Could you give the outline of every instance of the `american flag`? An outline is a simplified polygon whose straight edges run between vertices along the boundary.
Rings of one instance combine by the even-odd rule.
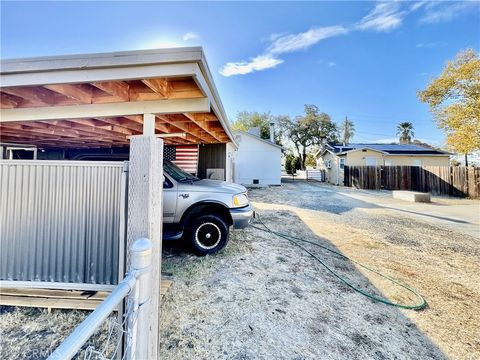
[[[197,174],[198,160],[198,145],[179,145],[177,146],[164,146],[164,159],[171,161],[185,171],[192,174]]]

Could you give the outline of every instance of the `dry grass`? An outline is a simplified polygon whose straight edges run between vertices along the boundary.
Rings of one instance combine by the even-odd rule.
[[[46,359],[75,328],[79,324],[89,315],[89,311],[52,310],[50,314],[46,309],[26,308],[19,308],[2,306],[0,313],[0,359],[29,359],[33,360]],[[107,341],[109,333],[109,322],[107,320],[96,334],[95,333],[74,359],[97,359],[100,358],[86,349],[90,346],[107,356],[114,353],[116,342],[114,338],[118,333],[114,332],[111,341]],[[109,321],[117,321],[113,316]]]

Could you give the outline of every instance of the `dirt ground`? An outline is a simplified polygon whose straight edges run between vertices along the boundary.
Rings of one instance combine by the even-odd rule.
[[[402,310],[369,300],[343,285],[308,255],[284,240],[252,228],[235,231],[227,248],[220,254],[204,258],[196,258],[174,248],[165,250],[163,262],[164,271],[171,272],[175,281],[161,315],[161,351],[169,359],[474,359],[480,358],[479,305],[480,243],[478,225],[480,202],[442,198],[427,206],[390,199],[390,194],[355,190],[315,183],[295,182],[276,187],[250,190],[250,196],[263,221],[275,230],[314,240],[415,287],[428,301],[429,307],[422,311]],[[349,262],[329,255],[326,251],[307,246],[337,272],[365,290],[399,301],[413,304],[416,300],[403,290],[371,273],[361,271]],[[454,216],[449,218],[449,206]]]
[[[428,301],[428,307],[421,311],[403,310],[372,301],[349,289],[306,253],[282,239],[253,228],[234,231],[226,249],[218,254],[201,258],[189,254],[177,247],[165,247],[163,257],[163,271],[172,274],[174,282],[163,305],[161,316],[161,353],[163,359],[398,359],[480,359],[480,289],[479,285],[480,263],[480,201],[435,198],[433,204],[413,204],[391,199],[389,192],[371,192],[298,181],[277,187],[250,190],[249,194],[262,220],[272,229],[308,239],[338,251],[416,288]],[[50,314],[43,310],[12,308],[3,308],[0,314],[0,359],[42,359],[86,316],[85,312],[54,311]],[[335,271],[365,291],[397,301],[413,304],[417,300],[404,290],[373,274],[359,269],[350,262],[310,245],[304,245]],[[107,333],[106,329],[95,341],[97,350]]]

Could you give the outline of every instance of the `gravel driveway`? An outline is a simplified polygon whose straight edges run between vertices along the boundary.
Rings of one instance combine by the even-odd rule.
[[[371,301],[341,284],[318,263],[288,242],[252,228],[234,232],[227,248],[220,254],[198,259],[172,247],[164,251],[163,270],[172,273],[175,281],[163,310],[161,324],[162,352],[167,359],[439,359],[475,359],[480,353],[478,306],[480,302],[478,282],[480,252],[479,237],[470,236],[471,229],[463,226],[471,221],[461,220],[461,210],[450,223],[445,215],[441,221],[418,214],[401,201],[389,201],[389,193],[367,192],[315,183],[295,182],[276,187],[251,190],[250,196],[265,223],[276,230],[315,240],[415,287],[428,299],[429,307],[421,312],[402,310]],[[399,301],[413,303],[414,299],[398,287],[370,273],[364,273],[347,261],[329,256],[328,252],[309,247],[337,271],[365,290]],[[479,210],[479,202],[460,200],[436,199],[438,207],[464,205],[469,213]]]

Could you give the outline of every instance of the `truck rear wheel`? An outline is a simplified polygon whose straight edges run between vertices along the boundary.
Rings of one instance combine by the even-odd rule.
[[[220,217],[213,215],[203,215],[194,220],[189,228],[188,237],[193,250],[196,254],[202,256],[215,253],[224,248],[228,241],[229,235],[229,228],[225,221]]]

